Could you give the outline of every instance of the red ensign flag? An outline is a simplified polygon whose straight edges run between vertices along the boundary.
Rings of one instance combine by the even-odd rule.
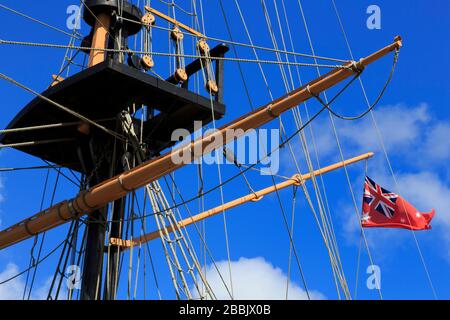
[[[434,209],[428,213],[421,213],[408,202],[398,195],[383,188],[366,176],[365,180],[363,202],[363,206],[362,227],[375,227],[402,228],[412,230],[424,230],[431,229],[430,223],[435,213]]]

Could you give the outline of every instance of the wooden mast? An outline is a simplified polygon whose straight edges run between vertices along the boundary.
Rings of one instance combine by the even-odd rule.
[[[111,18],[110,14],[102,13],[97,16],[97,19],[93,30],[92,43],[91,48],[102,49],[106,49],[108,45],[108,38]],[[105,59],[105,50],[91,50],[89,57],[88,67],[91,67],[104,61]]]
[[[316,170],[311,173],[294,175],[289,179],[285,181],[263,189],[231,201],[178,222],[178,228],[183,228],[218,214],[224,211],[252,201],[258,201],[263,197],[278,190],[281,190],[294,185],[298,186],[315,176],[319,176],[346,166],[369,158],[375,155],[371,152],[353,158],[324,167]],[[160,230],[159,230],[146,234],[132,241],[115,238],[110,239],[110,244],[126,248],[148,242],[155,239],[159,238],[161,234]],[[167,232],[171,233],[175,232],[172,226],[167,227]]]
[[[107,215],[107,207],[105,206],[93,211],[89,217],[89,221],[98,221],[101,223],[96,223],[88,224],[86,250],[84,255],[85,259],[82,275],[82,284],[80,298],[83,300],[95,300],[100,298],[100,287],[103,268],[103,257]],[[100,13],[97,17],[92,32],[92,42],[91,47],[98,49],[107,49],[109,42],[109,33],[111,18],[110,14],[106,13]],[[85,144],[80,149],[85,152],[79,152],[80,160],[88,162],[87,158],[95,159],[98,154],[92,154],[93,150],[86,145],[90,144],[85,140],[90,139],[91,143],[98,138],[91,135],[85,139],[81,139],[81,143]],[[92,67],[106,60],[106,52],[103,50],[96,50],[92,49],[89,54],[88,67]],[[94,185],[112,176],[108,175],[109,169],[104,163],[95,175],[93,174],[91,183]],[[96,170],[92,166],[87,173],[91,174]]]
[[[109,179],[81,193],[71,200],[58,203],[52,207],[14,225],[0,233],[0,250],[13,244],[24,240],[34,235],[56,227],[72,219],[88,214],[97,208],[103,207],[112,201],[119,199],[132,190],[139,188],[159,178],[172,172],[206,153],[222,146],[237,137],[229,134],[229,130],[246,130],[259,127],[269,122],[284,112],[311,98],[314,94],[318,94],[336,85],[354,74],[354,68],[347,68],[355,62],[349,62],[344,65],[345,68],[337,68],[278,99],[245,115],[226,125],[213,134],[193,142],[184,148],[172,151],[144,163],[120,175]],[[363,68],[391,52],[400,48],[402,44],[401,37],[396,37],[393,43],[362,59],[356,63],[358,68]],[[187,152],[191,153],[190,161],[182,163],[174,163],[173,157]]]

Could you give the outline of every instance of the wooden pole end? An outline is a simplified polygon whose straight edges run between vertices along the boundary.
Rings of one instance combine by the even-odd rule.
[[[398,48],[401,48],[403,45],[403,40],[401,36],[399,35],[397,35],[394,39],[394,40],[397,44]]]

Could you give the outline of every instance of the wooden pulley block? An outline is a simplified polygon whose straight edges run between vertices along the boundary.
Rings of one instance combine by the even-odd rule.
[[[180,83],[181,83],[187,80],[188,78],[187,74],[185,70],[181,68],[179,68],[175,71],[174,75],[174,78]]]
[[[175,26],[172,30],[171,33],[171,38],[175,41],[179,41],[183,40],[184,36],[184,35],[179,28]]]
[[[140,62],[141,66],[146,70],[147,70],[151,69],[154,65],[154,62],[152,58],[148,55],[144,55],[141,59]]]
[[[212,93],[213,94],[217,94],[218,92],[218,87],[215,81],[213,80],[208,80],[205,85],[205,87],[207,91]]]
[[[146,13],[146,14],[142,16],[141,20],[142,24],[147,25],[145,26],[149,27],[155,24],[155,17],[154,15],[150,13]]]
[[[210,48],[208,44],[207,44],[205,40],[201,39],[203,40],[199,40],[197,44],[197,47],[199,51],[202,55],[206,55],[208,52],[209,54]]]

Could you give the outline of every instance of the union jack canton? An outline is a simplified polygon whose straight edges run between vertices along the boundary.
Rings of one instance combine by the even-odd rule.
[[[398,198],[398,195],[387,190],[383,188],[368,177],[366,175],[365,181],[363,201],[366,203],[368,208],[374,209],[385,216],[391,220],[394,215],[396,205],[395,205]],[[365,212],[363,213],[367,214],[370,212]]]

